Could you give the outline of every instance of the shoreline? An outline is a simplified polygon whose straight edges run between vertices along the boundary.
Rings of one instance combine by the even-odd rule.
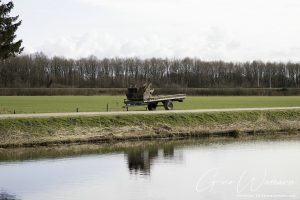
[[[9,118],[0,120],[0,148],[36,147],[41,146],[50,146],[72,144],[90,144],[132,141],[165,140],[203,138],[238,138],[241,140],[249,138],[280,137],[286,138],[291,137],[300,138],[300,110],[275,110],[269,111],[265,110],[247,111],[216,112],[204,113],[174,113],[158,114],[154,113],[150,115],[140,114],[131,115],[83,116],[54,117],[42,118],[21,118],[11,119]]]
[[[182,133],[177,136],[172,136],[171,134],[168,136],[159,136],[155,137],[151,136],[135,137],[124,137],[120,138],[118,137],[96,138],[74,139],[60,140],[56,140],[26,142],[22,143],[12,143],[0,144],[0,149],[21,148],[46,147],[60,146],[69,145],[97,144],[112,144],[118,142],[130,142],[134,143],[136,142],[159,141],[188,140],[195,140],[206,139],[204,140],[210,139],[213,141],[214,139],[231,138],[236,139],[240,141],[265,139],[300,139],[300,130],[293,130],[291,133],[291,130],[279,130],[275,131],[271,130],[267,130],[262,133],[255,134],[251,131],[247,132],[236,132],[236,130],[231,130],[233,131],[229,131],[206,133]]]
[[[59,145],[31,147],[9,148],[0,148],[0,162],[11,162],[39,160],[50,159],[55,159],[75,157],[86,155],[105,154],[130,152],[132,150],[141,148],[146,149],[160,148],[162,146],[170,148],[175,147],[182,148],[186,146],[196,146],[201,145],[205,146],[212,145],[245,144],[249,143],[272,142],[283,142],[281,141],[295,142],[300,141],[300,136],[292,136],[286,137],[269,137],[271,136],[263,137],[249,137],[240,139],[236,138],[221,137],[213,138],[204,138],[200,139],[194,138],[188,139],[174,139],[162,140],[140,141],[128,141],[124,142],[117,141],[109,143],[98,143]]]

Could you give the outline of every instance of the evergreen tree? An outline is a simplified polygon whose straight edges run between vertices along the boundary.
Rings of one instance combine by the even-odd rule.
[[[21,48],[22,40],[19,40],[15,42],[14,41],[16,37],[15,33],[18,28],[21,24],[21,19],[19,22],[18,20],[19,16],[15,16],[13,17],[9,16],[9,14],[13,8],[14,6],[13,2],[11,1],[7,3],[4,3],[0,1],[0,60],[4,60],[10,57],[12,57],[22,52],[24,48],[22,46]]]

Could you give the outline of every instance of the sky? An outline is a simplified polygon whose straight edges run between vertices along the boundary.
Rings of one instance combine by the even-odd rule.
[[[300,0],[294,0],[14,0],[15,7],[12,14],[19,15],[22,20],[22,24],[17,32],[18,38],[23,40],[24,54],[42,52],[49,56],[62,56],[68,58],[81,58],[93,55],[99,58],[110,57],[133,57],[148,58],[152,57],[171,58],[195,57],[205,60],[246,61],[258,60],[269,61],[300,62]]]

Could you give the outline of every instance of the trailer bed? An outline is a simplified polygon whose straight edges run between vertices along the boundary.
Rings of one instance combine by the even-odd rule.
[[[186,95],[184,94],[177,94],[175,95],[160,95],[154,96],[150,98],[144,100],[145,103],[156,102],[171,100],[174,101],[181,101],[186,98]]]

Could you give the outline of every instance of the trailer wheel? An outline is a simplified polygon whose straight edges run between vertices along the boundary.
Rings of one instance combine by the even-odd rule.
[[[165,110],[172,110],[173,108],[173,102],[170,100],[164,102],[164,106]]]
[[[156,110],[157,104],[153,103],[149,103],[148,105],[148,109],[149,111],[153,111]]]

